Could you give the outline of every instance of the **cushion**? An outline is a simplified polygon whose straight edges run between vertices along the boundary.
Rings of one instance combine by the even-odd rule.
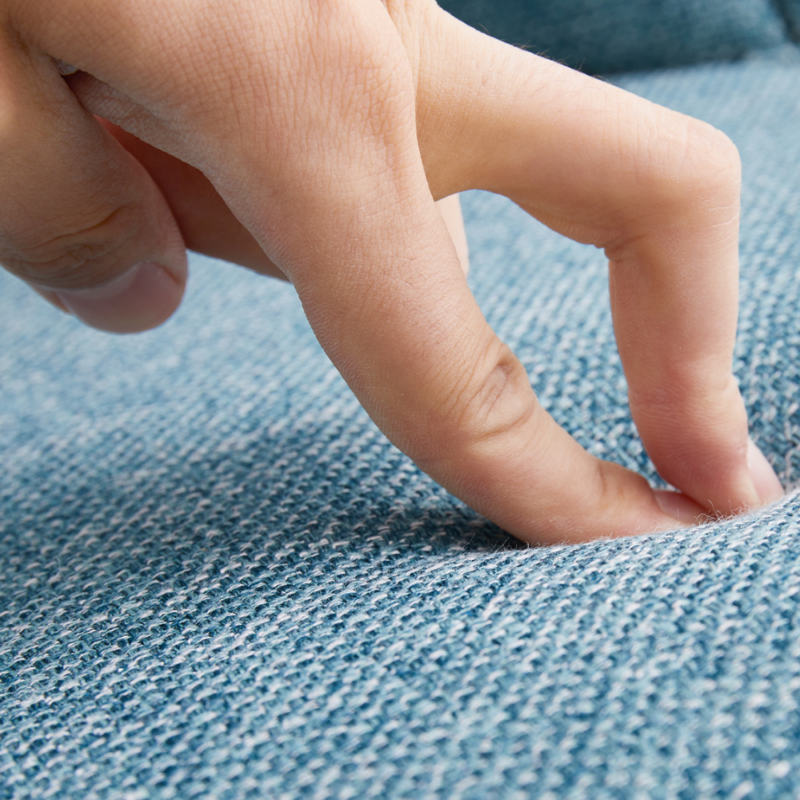
[[[800,510],[796,493],[754,514],[669,533],[543,549],[522,547],[434,484],[388,443],[364,414],[313,338],[292,288],[205,258],[195,258],[189,294],[177,316],[161,329],[129,338],[94,333],[48,306],[13,278],[0,276],[0,792],[14,798],[385,798],[508,799],[779,798],[800,794]],[[783,58],[626,77],[625,87],[723,127],[740,146],[744,163],[741,327],[735,364],[756,439],[789,487],[800,478],[800,64]],[[624,383],[605,302],[606,272],[601,253],[553,235],[503,198],[474,192],[463,198],[472,250],[471,284],[489,319],[520,356],[545,406],[590,450],[655,478],[626,408]]]
[[[779,0],[778,5],[779,8],[787,19],[789,29],[793,39],[800,42],[800,0]]]
[[[627,70],[640,70],[712,60],[735,59],[752,50],[775,46],[789,38],[786,24],[776,3],[766,0],[575,0],[446,0],[439,0],[442,7],[471,25],[496,37],[591,73],[609,73]],[[798,9],[800,0],[783,0]]]

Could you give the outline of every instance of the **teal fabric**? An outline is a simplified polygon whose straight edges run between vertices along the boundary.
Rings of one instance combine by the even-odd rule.
[[[800,41],[800,0],[778,0],[778,7],[785,17],[792,37],[796,41]]]
[[[196,257],[188,296],[177,317],[157,332],[122,338],[96,334],[55,311],[6,274],[0,281],[0,798],[71,800],[169,798],[395,798],[584,800],[797,797],[800,793],[800,508],[796,494],[758,513],[688,531],[551,549],[525,549],[448,495],[388,444],[364,414],[315,342],[290,287]],[[788,486],[800,480],[800,64],[795,50],[750,61],[633,76],[620,81],[633,91],[718,125],[738,143],[744,163],[741,324],[735,366],[758,442]],[[625,386],[603,297],[607,278],[601,254],[553,235],[504,199],[474,192],[463,199],[473,257],[471,284],[490,321],[519,354],[544,405],[590,450],[655,477],[625,406]]]
[[[800,518],[796,493],[756,514],[687,531],[550,549],[523,549],[426,478],[374,428],[316,344],[291,287],[196,257],[188,297],[176,318],[158,331],[126,339],[95,333],[53,310],[7,275],[0,281],[0,798],[71,800],[169,798],[424,798],[469,799],[786,798],[800,795]],[[741,328],[736,365],[757,440],[787,485],[800,478],[800,64],[782,58],[624,78],[625,87],[723,127],[741,148],[744,165]],[[519,354],[544,404],[588,449],[653,475],[625,406],[625,388],[604,296],[606,279],[602,255],[550,233],[504,199],[474,192],[463,199],[474,260],[471,284],[489,319]]]
[[[783,15],[794,9],[796,23],[800,17],[798,0],[782,0],[786,8],[770,0],[566,0],[439,0],[442,7],[471,25],[496,37],[591,73],[609,73],[688,64],[703,61],[736,59],[754,50],[773,47],[788,41],[787,18]]]

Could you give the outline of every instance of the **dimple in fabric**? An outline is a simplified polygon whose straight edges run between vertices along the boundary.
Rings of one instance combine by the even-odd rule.
[[[131,338],[104,337],[59,314],[5,274],[0,280],[0,797],[74,800],[123,798],[495,798],[584,799],[786,798],[800,794],[800,522],[796,495],[749,516],[667,534],[546,549],[523,549],[426,478],[375,429],[319,349],[290,287],[197,257],[186,303],[173,321],[158,331]],[[800,139],[800,62],[782,58],[627,77],[625,87],[722,127],[740,147],[744,165],[741,320],[735,368],[751,415],[753,435],[788,485],[800,475]],[[475,192],[464,198],[476,295],[491,322],[519,354],[544,404],[586,447],[654,477],[625,406],[625,386],[602,293],[607,282],[602,255],[551,234],[503,199]]]

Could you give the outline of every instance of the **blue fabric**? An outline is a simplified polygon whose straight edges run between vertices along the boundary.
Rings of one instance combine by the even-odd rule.
[[[442,7],[471,25],[496,37],[591,73],[609,73],[738,58],[753,50],[777,46],[788,39],[787,22],[781,11],[788,13],[794,6],[796,19],[800,21],[799,0],[782,0],[787,9],[770,0],[541,0],[438,0]]]
[[[777,0],[779,8],[787,20],[788,25],[792,38],[796,41],[800,41],[800,0]]]
[[[156,332],[121,339],[93,332],[53,310],[9,276],[0,280],[0,797],[70,800],[162,798],[424,798],[469,799],[787,798],[800,794],[800,521],[796,494],[759,513],[689,531],[550,549],[524,549],[448,495],[388,444],[367,418],[316,344],[290,287],[197,257],[187,300],[175,319]],[[783,58],[625,78],[626,87],[723,127],[740,146],[744,163],[741,331],[735,365],[751,415],[754,435],[787,484],[800,478],[800,63]],[[625,388],[604,296],[606,279],[602,254],[553,235],[502,198],[476,193],[465,197],[474,290],[491,322],[520,355],[546,407],[591,450],[653,475],[625,406]]]

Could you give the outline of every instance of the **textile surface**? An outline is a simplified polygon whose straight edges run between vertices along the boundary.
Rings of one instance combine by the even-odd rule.
[[[546,549],[523,548],[444,492],[387,443],[366,416],[314,341],[291,287],[197,257],[185,306],[164,328],[136,337],[111,337],[82,328],[5,275],[0,284],[0,798],[76,800],[123,798],[444,798],[450,799],[783,798],[800,795],[800,516],[796,494],[759,513],[686,531]],[[743,155],[742,307],[736,366],[757,440],[787,485],[800,479],[800,61],[784,53],[780,58],[627,77],[624,85],[659,102],[710,120],[733,136]],[[489,319],[520,356],[544,404],[588,449],[654,476],[630,421],[606,303],[606,273],[601,253],[555,236],[502,198],[476,192],[463,198],[472,252],[471,284]]]
[[[778,0],[778,9],[787,20],[788,25],[792,38],[796,41],[800,41],[800,0]]]
[[[502,0],[438,0],[441,6],[467,23],[496,37],[591,73],[607,74],[627,70],[641,70],[706,61],[738,58],[751,51],[775,46],[800,33],[800,0],[557,0]]]

